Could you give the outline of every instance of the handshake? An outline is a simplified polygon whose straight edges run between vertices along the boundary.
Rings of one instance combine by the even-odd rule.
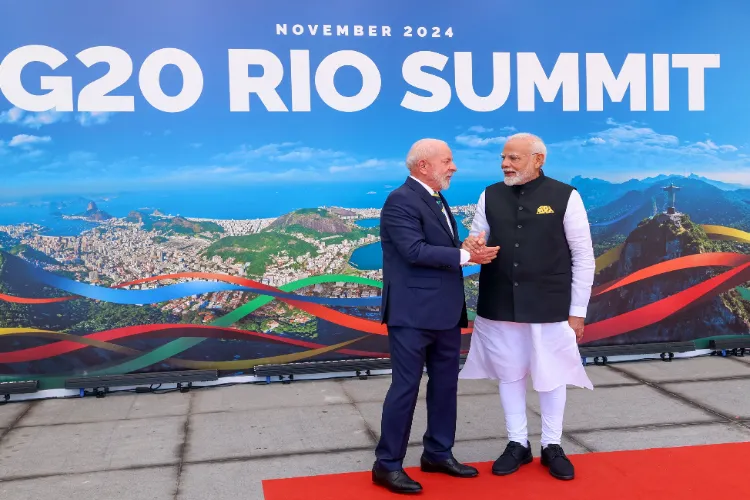
[[[484,237],[486,232],[482,231],[478,236],[469,236],[463,243],[462,248],[470,253],[469,263],[480,264],[487,264],[496,258],[500,246],[491,247],[487,247]]]

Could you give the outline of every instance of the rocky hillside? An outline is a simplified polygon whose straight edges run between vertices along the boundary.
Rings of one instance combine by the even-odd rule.
[[[165,218],[148,215],[141,211],[131,211],[127,216],[126,221],[138,224],[142,224],[142,228],[147,231],[155,230],[162,234],[172,235],[177,234],[195,235],[202,233],[224,233],[224,229],[219,225],[213,222],[201,221],[193,221],[180,216],[169,218]]]
[[[715,252],[731,252],[750,253],[750,246],[731,242],[710,240],[701,227],[684,214],[669,215],[661,214],[642,222],[626,238],[623,250],[618,261],[598,274],[596,280],[597,285],[622,277],[657,263],[688,255]],[[689,340],[717,335],[733,335],[747,333],[750,326],[750,303],[743,300],[737,291],[732,290],[668,318],[657,325],[602,341],[601,344],[616,343],[636,343],[672,340]],[[589,309],[588,324],[639,308],[687,289],[721,273],[728,268],[699,268],[690,270],[676,271],[626,286],[593,299]]]
[[[272,224],[268,226],[267,231],[292,231],[301,229],[308,230],[318,233],[337,234],[346,234],[352,232],[354,227],[340,218],[335,216],[328,211],[323,209],[302,209],[284,215],[275,220]]]
[[[81,215],[92,221],[105,221],[113,218],[112,216],[106,212],[99,209],[95,202],[91,201],[88,205],[86,211]]]

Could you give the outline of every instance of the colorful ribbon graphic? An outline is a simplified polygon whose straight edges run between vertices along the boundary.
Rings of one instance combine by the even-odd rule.
[[[152,304],[183,297],[221,291],[242,291],[260,295],[207,325],[141,325],[77,336],[65,333],[25,328],[0,328],[0,336],[30,336],[54,340],[49,344],[0,354],[0,364],[34,362],[92,347],[120,354],[127,359],[93,368],[86,373],[93,375],[129,373],[160,363],[182,368],[209,368],[223,370],[245,370],[261,364],[298,361],[335,351],[345,355],[369,357],[386,357],[387,353],[351,349],[351,344],[387,333],[386,327],[378,322],[340,312],[325,306],[378,307],[381,297],[330,298],[301,295],[292,292],[312,285],[337,282],[355,283],[382,288],[382,282],[361,277],[344,275],[314,276],[276,288],[242,277],[205,273],[182,273],[150,277],[107,288],[81,283],[46,272],[18,259],[33,280],[75,294],[64,297],[46,298],[22,298],[0,294],[0,300],[26,304],[45,304],[85,298],[125,304]],[[587,325],[586,341],[591,342],[626,333],[654,324],[736,287],[744,300],[750,300],[750,291],[738,286],[750,280],[750,256],[736,253],[707,253],[687,256],[656,264],[595,288],[591,296],[598,297],[623,287],[675,271],[707,267],[730,268],[721,274],[673,295],[620,315]],[[364,334],[348,341],[327,345],[266,333],[246,331],[230,327],[241,319],[274,300],[279,300],[290,306],[319,318]],[[203,361],[184,359],[175,357],[209,338],[250,340],[282,344],[305,349],[299,352],[264,358],[227,361]],[[116,339],[137,338],[176,338],[148,353],[116,344]],[[738,230],[716,226],[703,226],[711,238],[750,243],[750,234]],[[597,272],[618,261],[623,247],[619,245],[597,258]],[[127,290],[123,287],[170,280],[195,280],[156,288]],[[472,276],[479,271],[479,266],[464,267],[464,277]],[[0,375],[0,380],[11,380],[19,377]],[[467,335],[472,330],[471,325],[461,332]]]

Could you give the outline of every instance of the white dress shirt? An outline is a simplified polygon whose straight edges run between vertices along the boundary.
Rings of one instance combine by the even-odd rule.
[[[586,317],[592,287],[595,275],[595,260],[589,224],[586,211],[581,197],[577,190],[573,190],[569,199],[563,223],[566,237],[572,256],[572,296],[569,315],[577,317]],[[485,191],[480,196],[470,232],[471,235],[477,235],[483,231],[485,232],[485,241],[489,240],[490,228],[485,215]]]
[[[469,262],[470,257],[470,253],[464,249],[460,249],[460,265],[464,265]],[[416,181],[426,189],[431,196],[437,193],[432,189],[432,188],[420,180],[412,176],[408,176]],[[449,217],[447,212],[443,207],[442,211],[445,217],[452,235],[453,235],[453,228]]]

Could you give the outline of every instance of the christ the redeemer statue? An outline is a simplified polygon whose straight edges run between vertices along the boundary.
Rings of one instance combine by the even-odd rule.
[[[667,208],[667,214],[676,214],[675,203],[676,195],[676,191],[681,188],[676,186],[671,182],[670,185],[661,189],[668,192],[670,196],[669,205]]]

